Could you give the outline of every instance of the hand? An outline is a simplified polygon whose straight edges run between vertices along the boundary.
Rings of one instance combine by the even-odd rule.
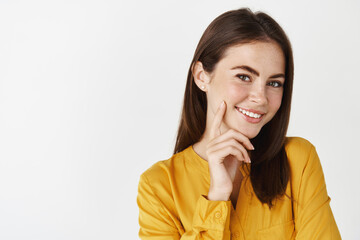
[[[237,171],[242,161],[243,162],[251,162],[247,150],[253,150],[254,148],[249,139],[238,131],[231,129],[222,134],[221,135],[220,129],[226,109],[226,105],[224,100],[216,112],[210,131],[210,139],[208,143],[206,152],[209,166],[210,176],[210,186],[208,196],[207,196],[209,200],[218,200],[227,201],[231,194],[233,187],[233,182]]]

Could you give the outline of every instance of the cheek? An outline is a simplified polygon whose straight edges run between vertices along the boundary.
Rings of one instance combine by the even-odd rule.
[[[211,86],[208,91],[207,94],[208,107],[210,107],[214,113],[216,112],[220,104],[224,99],[227,104],[228,100],[227,98],[228,94],[228,89],[224,84],[218,83],[221,81],[217,81],[213,80],[215,83],[211,84]]]
[[[229,84],[227,88],[226,94],[227,100],[228,98],[229,103],[236,103],[240,101],[241,100],[246,97],[246,89],[242,86],[241,86],[234,84]]]
[[[280,94],[274,94],[269,97],[269,108],[271,108],[271,109],[274,113],[275,114],[280,107],[281,106],[282,98],[282,93]]]

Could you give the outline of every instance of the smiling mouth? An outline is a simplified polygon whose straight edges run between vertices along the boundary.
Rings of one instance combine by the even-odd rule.
[[[260,114],[245,110],[238,107],[235,107],[237,110],[248,117],[255,119],[259,119],[265,114]]]

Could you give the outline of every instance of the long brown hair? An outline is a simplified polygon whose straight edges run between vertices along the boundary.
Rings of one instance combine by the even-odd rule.
[[[250,172],[250,178],[255,193],[260,201],[269,205],[270,209],[273,205],[273,200],[284,195],[290,176],[290,169],[284,146],[289,122],[293,81],[293,74],[294,70],[292,48],[290,42],[285,33],[278,23],[266,13],[260,12],[253,13],[249,8],[242,8],[241,9],[229,11],[224,13],[211,22],[203,34],[199,42],[189,69],[187,79],[182,112],[174,150],[174,154],[179,152],[199,141],[204,133],[206,124],[207,102],[206,94],[198,88],[194,81],[192,70],[193,65],[198,61],[202,62],[204,70],[210,73],[214,70],[215,65],[221,60],[226,50],[230,47],[239,44],[249,43],[257,41],[267,42],[274,41],[281,47],[285,57],[285,78],[282,101],[280,108],[271,121],[264,126],[256,137],[251,140],[255,148],[251,155],[252,162]]]

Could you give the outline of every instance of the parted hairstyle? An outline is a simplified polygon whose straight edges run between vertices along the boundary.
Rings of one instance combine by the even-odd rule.
[[[289,40],[284,31],[276,21],[264,12],[253,12],[247,8],[242,8],[226,12],[214,19],[206,29],[201,38],[195,51],[188,73],[181,116],[174,150],[174,154],[179,152],[194,144],[200,140],[205,130],[206,123],[207,101],[206,93],[200,90],[194,81],[192,68],[197,61],[201,62],[205,71],[211,73],[214,69],[216,65],[223,57],[225,52],[229,47],[240,44],[250,43],[258,41],[263,42],[276,42],[281,48],[285,57],[285,81],[283,87],[283,92],[282,101],[279,109],[272,119],[263,127],[258,135],[254,138],[250,140],[256,149],[251,152],[250,178],[255,194],[262,203],[267,203],[270,209],[273,205],[275,199],[281,197],[285,194],[286,187],[290,179],[290,168],[284,146],[285,144],[287,129],[289,123],[294,72],[292,48]]]

